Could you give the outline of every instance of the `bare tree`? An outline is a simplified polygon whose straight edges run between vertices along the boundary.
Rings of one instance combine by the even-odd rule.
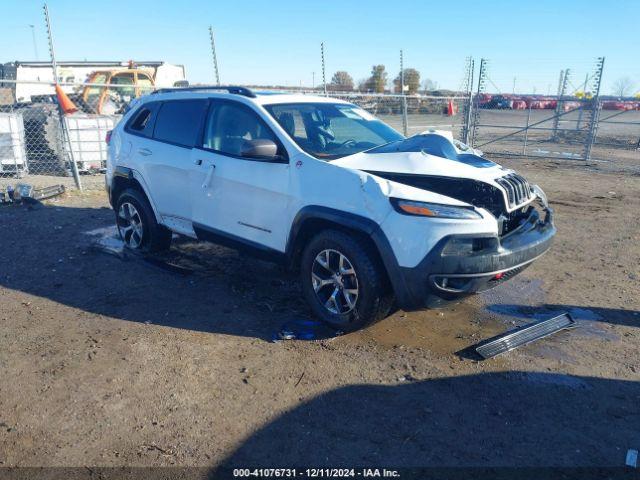
[[[358,91],[363,92],[367,92],[368,90],[368,86],[369,78],[363,78],[359,80],[358,79],[357,89]]]
[[[420,84],[420,73],[416,69],[412,68],[404,68],[404,85],[407,90],[409,94],[414,94],[418,91]],[[396,93],[400,93],[401,87],[401,74],[397,74],[399,75],[394,79],[394,90]]]
[[[333,76],[328,88],[333,91],[352,91],[354,88],[354,82],[352,77],[345,71],[337,71]]]
[[[631,94],[635,85],[631,78],[627,76],[618,79],[613,83],[612,90],[613,95],[620,97],[625,97]]]
[[[433,91],[438,90],[439,87],[438,82],[428,78],[426,78],[423,83],[423,87],[425,91]]]
[[[367,91],[371,91],[377,93],[383,93],[385,89],[387,82],[387,73],[384,65],[373,65],[371,75],[367,81],[365,87]]]

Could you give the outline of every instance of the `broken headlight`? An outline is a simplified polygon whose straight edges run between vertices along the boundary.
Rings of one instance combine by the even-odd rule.
[[[544,207],[547,208],[548,206],[548,200],[546,195],[542,189],[537,185],[531,185],[531,189],[534,194],[540,199]]]
[[[454,219],[480,219],[483,217],[471,207],[460,207],[431,203],[405,200],[393,198],[390,201],[397,212],[408,215]]]

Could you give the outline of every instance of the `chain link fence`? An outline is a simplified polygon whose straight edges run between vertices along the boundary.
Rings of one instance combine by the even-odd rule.
[[[534,97],[522,97],[514,99],[512,95],[485,95],[474,99],[474,114],[470,121],[470,143],[490,156],[533,157],[552,159],[577,160],[607,163],[622,171],[640,171],[640,102],[631,101],[621,102],[602,100],[596,104],[588,100],[571,99],[558,101],[557,97],[538,99]]]
[[[463,105],[466,99],[462,97],[454,97],[419,95],[405,95],[341,93],[330,93],[328,95],[357,105],[377,117],[397,130],[409,136],[417,134],[427,130],[448,130],[456,133],[461,128],[463,120]]]
[[[107,154],[106,135],[119,121],[126,106],[131,100],[152,90],[151,85],[119,85],[68,83],[58,85],[78,109],[74,113],[63,115],[53,83],[2,80],[0,84],[0,191],[21,182],[38,188],[61,184],[68,188],[103,189]],[[401,95],[328,92],[328,96],[354,103],[409,136],[428,130],[447,130],[460,139],[468,132],[471,144],[491,155],[531,156],[581,159],[584,152],[588,122],[587,108],[593,114],[592,104],[566,100],[558,108],[557,99],[510,99],[506,96],[474,97],[472,115],[469,111],[469,97],[445,97],[421,95]],[[610,158],[612,150],[629,152],[627,162],[638,164],[636,157],[640,146],[640,104],[615,104],[599,102],[593,155],[598,158]],[[315,91],[298,93],[321,94]]]
[[[107,146],[105,140],[106,135],[119,121],[123,109],[130,100],[141,93],[130,86],[107,86],[103,84],[59,84],[77,110],[73,113],[65,115],[60,107],[53,83],[0,81],[0,189],[18,182],[38,187],[61,184],[68,188],[83,186],[87,188],[104,188],[103,174],[106,166]]]

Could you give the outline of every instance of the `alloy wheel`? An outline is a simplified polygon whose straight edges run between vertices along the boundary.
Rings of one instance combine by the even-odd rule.
[[[326,309],[335,314],[345,314],[350,312],[355,308],[359,293],[358,280],[354,267],[347,257],[337,250],[324,249],[315,257],[311,271],[313,289],[319,301]]]
[[[131,203],[127,202],[123,202],[120,207],[118,213],[117,225],[121,238],[128,247],[132,249],[136,249],[140,247],[143,239],[144,229],[141,216],[135,206]]]

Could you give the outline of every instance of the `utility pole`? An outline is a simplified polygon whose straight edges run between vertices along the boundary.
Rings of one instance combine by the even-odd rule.
[[[36,38],[35,33],[35,25],[31,24],[29,24],[29,26],[31,30],[33,45],[35,57],[35,61],[39,60]]]
[[[515,94],[516,84],[516,77],[513,78],[513,83],[512,94]]]
[[[64,156],[64,142],[67,142],[69,154],[69,162],[71,166],[71,170],[77,187],[82,193],[82,185],[74,156],[73,147],[71,143],[66,120],[65,119],[65,115],[60,106],[59,107],[59,115],[63,137],[61,142],[62,144],[60,150]],[[43,7],[47,31],[49,50],[52,68],[56,95],[58,92],[58,73],[56,60],[50,19],[48,8],[46,2]]]
[[[220,85],[219,73],[217,59],[215,43],[213,30],[211,25],[210,24],[209,29],[209,30],[211,49],[214,69],[216,84],[216,85]]]
[[[322,41],[321,46],[321,58],[322,72],[322,76],[323,88],[325,96],[327,95],[326,73],[325,68],[325,57],[324,48],[324,44]]]
[[[316,89],[315,88],[315,72],[316,71],[312,72],[312,90]]]

